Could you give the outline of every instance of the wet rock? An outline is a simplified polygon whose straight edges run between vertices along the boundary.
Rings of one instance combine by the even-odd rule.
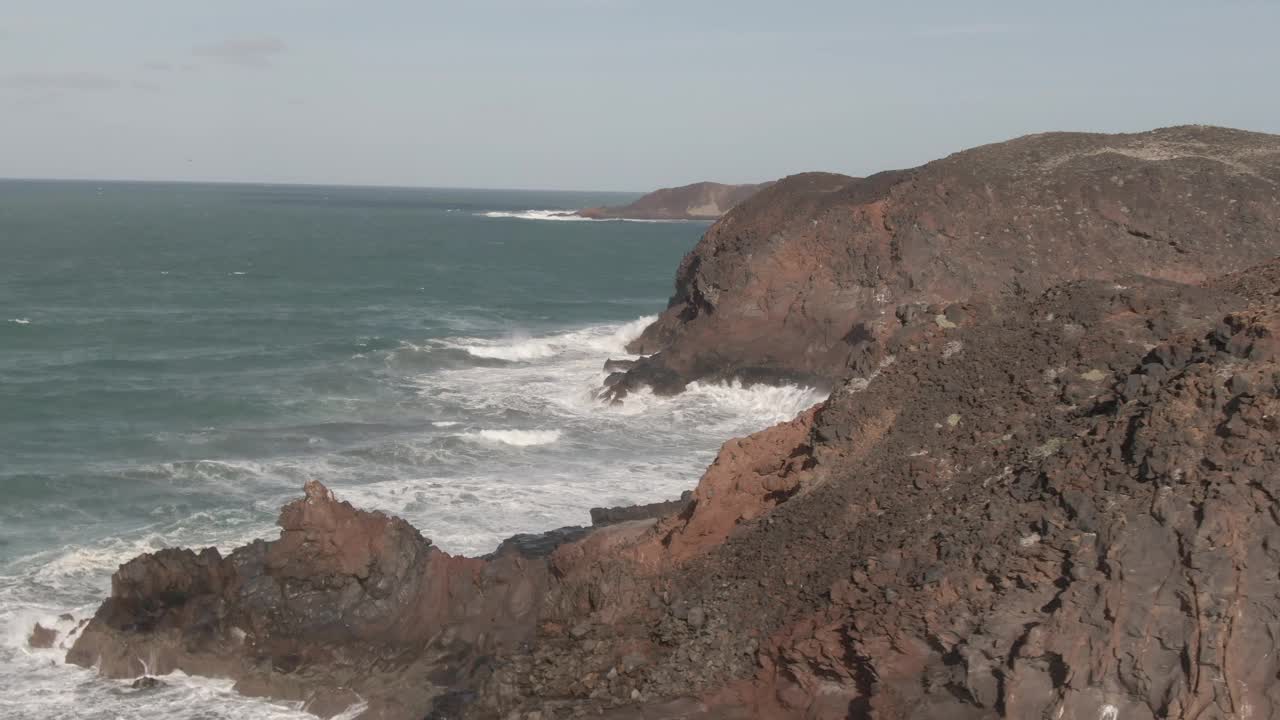
[[[136,690],[149,690],[162,687],[166,684],[157,678],[150,676],[144,676],[135,680],[131,683],[130,687]]]
[[[56,631],[52,629],[44,627],[37,622],[28,639],[28,644],[31,648],[40,649],[48,649],[53,647],[57,640],[58,635]]]

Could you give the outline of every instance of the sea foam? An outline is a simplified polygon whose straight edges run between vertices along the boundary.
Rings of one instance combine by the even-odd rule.
[[[461,436],[468,440],[494,442],[519,447],[525,447],[547,445],[557,442],[561,436],[561,432],[557,430],[483,430],[472,433],[467,433]]]
[[[476,213],[478,217],[501,219],[516,219],[545,221],[590,222],[627,222],[650,223],[672,223],[689,222],[684,220],[674,219],[609,218],[591,218],[574,215],[575,210],[543,210],[531,209],[522,211],[492,211]]]

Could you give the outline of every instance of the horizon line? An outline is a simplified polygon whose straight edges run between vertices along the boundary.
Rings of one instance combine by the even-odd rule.
[[[282,187],[353,189],[414,190],[452,190],[506,192],[530,192],[596,194],[641,195],[649,193],[655,190],[603,190],[513,187],[489,187],[433,185],[411,185],[368,183],[300,182],[237,180],[154,179],[83,177],[34,177],[0,176],[0,182],[61,183],[95,183],[149,185],[192,185]]]

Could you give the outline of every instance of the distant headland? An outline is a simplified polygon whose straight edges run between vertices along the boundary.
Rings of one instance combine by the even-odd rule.
[[[699,182],[683,186],[656,190],[625,206],[589,208],[577,211],[573,215],[593,219],[687,220],[716,220],[737,205],[772,183],[734,185],[711,182]]]

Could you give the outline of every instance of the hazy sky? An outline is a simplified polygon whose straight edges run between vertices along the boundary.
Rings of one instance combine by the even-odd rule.
[[[303,0],[4,0],[0,15],[0,176],[218,180],[447,186],[641,190],[699,180],[756,181],[816,168],[856,174],[912,165],[973,145],[1051,129],[1125,131],[1198,121],[1280,133],[1280,0],[860,1],[545,0],[359,1]]]

